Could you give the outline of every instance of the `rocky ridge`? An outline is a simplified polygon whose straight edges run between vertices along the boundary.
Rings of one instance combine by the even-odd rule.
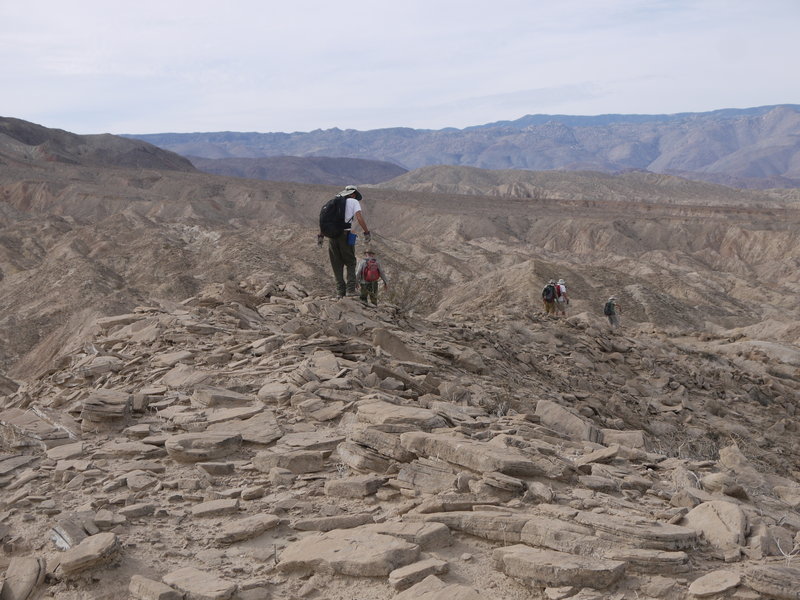
[[[797,598],[800,570],[793,558],[800,548],[800,486],[798,476],[797,364],[769,359],[755,349],[719,352],[740,340],[707,336],[672,338],[649,327],[610,332],[597,318],[582,313],[560,320],[536,313],[515,311],[422,318],[385,303],[376,309],[312,294],[297,282],[252,281],[240,284],[241,297],[233,301],[222,285],[174,305],[141,306],[126,314],[95,319],[91,339],[80,349],[65,348],[55,368],[26,383],[0,378],[0,423],[3,445],[0,467],[3,598],[114,598],[159,599],[352,598],[552,598],[580,600],[651,598]]]

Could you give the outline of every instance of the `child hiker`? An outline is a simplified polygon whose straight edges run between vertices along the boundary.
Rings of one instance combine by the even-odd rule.
[[[364,252],[364,256],[360,261],[357,267],[357,279],[360,285],[360,298],[362,303],[367,305],[367,298],[376,306],[377,304],[378,281],[383,279],[384,287],[388,289],[388,283],[380,263],[376,257],[373,251],[368,249]]]

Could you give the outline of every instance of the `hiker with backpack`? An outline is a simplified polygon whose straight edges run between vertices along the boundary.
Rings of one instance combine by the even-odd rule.
[[[610,325],[612,329],[619,327],[620,323],[619,318],[619,314],[621,314],[621,307],[617,304],[615,296],[611,296],[604,306],[604,313],[607,317]]]
[[[374,252],[368,249],[359,263],[357,269],[357,278],[360,285],[360,300],[366,307],[368,297],[373,305],[377,306],[378,281],[382,280],[386,289],[388,289],[388,284],[383,269]]]
[[[354,218],[362,228],[365,242],[370,244],[371,234],[361,211],[361,205],[362,195],[354,185],[349,185],[321,208],[319,222],[320,230],[317,236],[317,245],[322,247],[323,239],[327,236],[329,243],[328,249],[331,267],[336,281],[338,298],[356,295],[357,282],[356,277],[356,262],[355,247],[357,235],[351,231]],[[346,268],[346,281],[344,274]]]
[[[542,297],[544,308],[546,314],[556,314],[556,286],[555,281],[551,279],[544,287],[542,291]]]
[[[562,316],[566,316],[566,305],[569,304],[569,300],[564,279],[559,279],[555,286],[556,290],[556,312]]]

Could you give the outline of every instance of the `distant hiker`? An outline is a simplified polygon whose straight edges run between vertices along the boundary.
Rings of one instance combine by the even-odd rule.
[[[556,314],[556,285],[555,281],[551,279],[544,287],[542,291],[542,297],[544,308],[546,314]]]
[[[360,261],[357,268],[357,278],[360,285],[360,301],[366,305],[368,298],[375,305],[377,305],[378,282],[382,280],[386,289],[388,289],[388,284],[382,266],[372,250],[365,250],[364,257]]]
[[[363,230],[365,243],[369,243],[371,239],[371,234],[361,212],[361,205],[362,195],[355,186],[349,185],[323,206],[320,212],[320,231],[317,237],[317,244],[321,247],[324,237],[329,238],[329,258],[337,286],[337,294],[339,298],[356,295],[356,265],[355,246],[357,235],[351,232],[354,217]],[[344,275],[345,267],[347,275],[346,282]]]
[[[615,295],[609,298],[604,307],[604,313],[607,317],[610,325],[612,329],[620,326],[619,315],[622,312],[621,307],[617,304]]]
[[[565,281],[564,279],[559,279],[556,285],[556,310],[561,315],[566,316],[566,307],[569,303]]]

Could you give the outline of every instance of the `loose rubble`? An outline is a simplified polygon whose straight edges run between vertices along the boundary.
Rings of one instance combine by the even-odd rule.
[[[315,297],[294,283],[278,286],[255,308],[198,295],[177,307],[143,306],[128,314],[97,319],[94,341],[64,357],[61,368],[30,382],[8,382],[0,391],[0,526],[3,599],[129,597],[141,600],[292,598],[448,599],[507,598],[587,599],[592,598],[798,598],[800,571],[793,559],[800,551],[800,494],[796,408],[800,376],[771,375],[762,363],[724,359],[672,343],[653,332],[611,333],[584,315],[560,321],[536,315],[429,320],[404,314],[391,304],[369,309],[354,301]],[[750,424],[766,419],[776,424],[757,436]],[[528,339],[559,339],[559,346],[543,349]]]

